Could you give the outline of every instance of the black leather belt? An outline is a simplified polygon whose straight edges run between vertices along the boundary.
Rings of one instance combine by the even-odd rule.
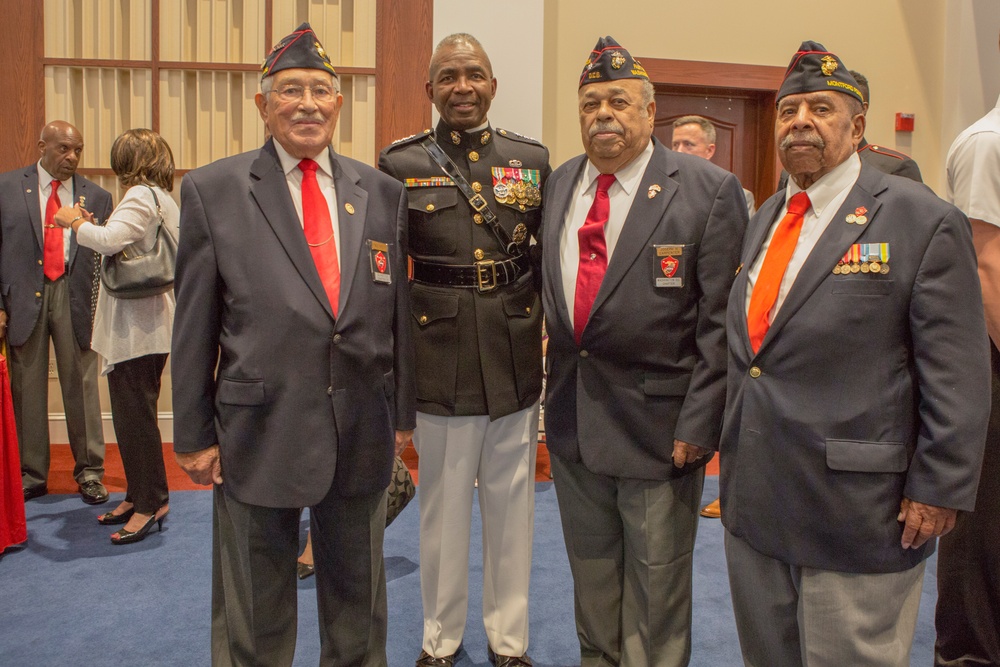
[[[501,261],[483,260],[471,265],[450,265],[433,263],[412,259],[413,279],[418,282],[443,286],[476,288],[481,292],[491,291],[497,287],[512,283],[529,271],[530,265],[528,256],[522,255],[515,258]]]

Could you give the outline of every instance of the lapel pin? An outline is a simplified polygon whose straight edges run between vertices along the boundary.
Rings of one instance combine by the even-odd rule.
[[[29,188],[27,190],[26,188],[26,193],[29,194],[33,191]]]
[[[658,184],[652,184],[648,190],[647,195],[649,199],[653,199],[662,189]]]
[[[349,203],[345,203],[345,209],[348,213],[348,214],[352,215],[356,212],[352,204],[348,202]]]

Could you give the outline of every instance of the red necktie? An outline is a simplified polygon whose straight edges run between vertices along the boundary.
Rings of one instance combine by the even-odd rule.
[[[608,221],[610,207],[608,190],[616,180],[614,174],[600,174],[597,179],[597,189],[593,203],[589,211],[585,222],[578,232],[580,254],[574,306],[574,329],[575,339],[578,345],[607,268],[608,257],[603,225]]]
[[[787,212],[775,230],[753,289],[748,312],[748,330],[753,351],[757,352],[770,326],[769,315],[776,301],[782,279],[797,243],[803,222],[803,216],[811,204],[807,194],[803,191],[793,196],[789,202]]]
[[[318,164],[311,159],[303,159],[298,166],[303,173],[302,186],[302,208],[304,231],[306,239],[335,316],[338,312],[340,284],[340,270],[328,202],[320,189],[316,175]]]
[[[51,184],[51,193],[46,206],[43,242],[43,270],[46,277],[53,281],[62,276],[65,271],[64,240],[64,233],[62,228],[55,224],[54,216],[61,207],[61,203],[57,193],[60,181],[54,178]]]

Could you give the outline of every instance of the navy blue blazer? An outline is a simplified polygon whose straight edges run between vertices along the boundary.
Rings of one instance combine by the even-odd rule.
[[[769,198],[750,222],[742,255],[743,270],[734,283],[728,309],[729,349],[728,394],[721,446],[721,488],[724,526],[759,552],[791,564],[835,571],[871,573],[901,571],[913,567],[933,552],[933,540],[915,550],[901,548],[902,525],[896,520],[903,497],[927,504],[965,510],[973,509],[990,407],[990,358],[975,254],[968,219],[925,186],[863,165],[858,180],[802,267],[757,353],[750,348],[746,318],[747,269],[754,263],[770,227],[784,203],[784,190]],[[887,243],[889,272],[833,274],[833,269],[854,243]],[[848,224],[847,219],[863,207],[866,224]]]
[[[363,164],[331,152],[340,228],[341,289],[338,316],[334,316],[307,244],[272,142],[258,150],[227,158],[188,173],[183,180],[172,358],[175,451],[192,452],[219,443],[226,491],[241,502],[270,507],[303,507],[319,503],[334,482],[341,496],[369,494],[385,488],[391,476],[395,430],[412,429],[415,424],[413,361],[405,256],[407,199],[401,183]],[[374,270],[380,249],[388,260],[389,283]]]
[[[16,347],[25,344],[40,316],[44,283],[42,215],[38,192],[38,163],[0,175],[0,306],[8,315],[7,339],[9,344]],[[85,248],[79,248],[75,231],[71,236],[68,270],[70,309],[74,335],[81,350],[90,348],[92,332],[92,292],[95,263],[100,260],[96,252]],[[79,175],[73,175],[73,189],[76,197],[86,197],[86,208],[102,221],[108,220],[113,208],[111,195],[98,185]],[[76,202],[62,202],[69,206]]]

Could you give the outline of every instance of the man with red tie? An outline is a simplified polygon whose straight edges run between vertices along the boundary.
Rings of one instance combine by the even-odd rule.
[[[543,209],[543,296],[548,330],[546,432],[568,556],[574,580],[576,621],[583,665],[687,665],[690,655],[692,557],[706,462],[717,447],[725,396],[725,309],[747,220],[746,204],[737,177],[701,158],[673,152],[652,137],[655,109],[654,90],[642,66],[609,36],[596,45],[581,76],[578,98],[584,154],[565,163],[549,177]]]
[[[386,585],[382,554],[387,489],[396,452],[408,442],[415,422],[412,351],[405,257],[406,194],[402,185],[368,166],[336,154],[330,146],[343,100],[337,75],[312,29],[305,23],[277,44],[265,61],[256,105],[272,137],[261,149],[222,160],[188,173],[182,184],[181,228],[175,285],[177,302],[172,353],[175,449],[178,462],[196,483],[214,484],[213,664],[291,665],[296,641],[296,564],[300,507],[309,507],[318,599],[322,665],[386,665]]]
[[[954,527],[956,511],[973,508],[990,404],[987,337],[969,220],[963,214],[914,181],[885,174],[860,160],[856,152],[865,128],[862,93],[840,59],[816,42],[804,42],[792,59],[777,95],[776,151],[791,177],[787,186],[762,204],[746,233],[741,268],[732,289],[727,316],[729,353],[727,402],[721,442],[721,491],[727,562],[741,650],[746,665],[908,665],[926,558],[933,553],[935,539]]]
[[[98,360],[91,348],[95,252],[79,247],[74,232],[57,227],[52,218],[60,206],[80,202],[102,222],[112,211],[111,194],[76,173],[84,146],[82,134],[66,121],[54,121],[44,126],[38,144],[41,159],[31,166],[0,175],[0,338],[6,338],[9,348],[12,393],[20,450],[24,500],[46,495],[50,454],[48,402],[50,339],[54,348],[70,446],[75,460],[74,475],[84,502],[97,505],[109,499],[103,483],[105,447],[98,390]]]

